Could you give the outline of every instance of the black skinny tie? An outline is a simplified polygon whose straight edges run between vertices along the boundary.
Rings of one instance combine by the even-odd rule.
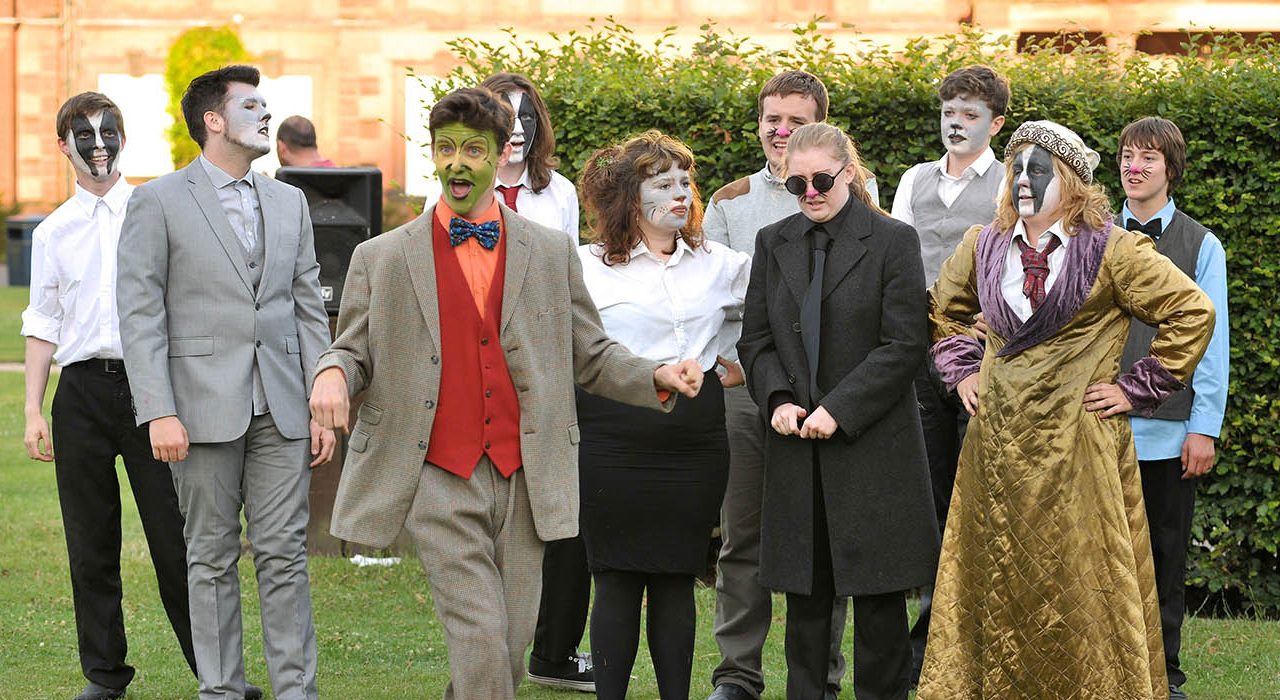
[[[819,355],[822,293],[825,261],[831,241],[830,235],[819,225],[811,230],[812,265],[811,280],[802,302],[800,312],[801,338],[809,367],[810,391],[810,408],[816,407],[818,398],[817,373]]]

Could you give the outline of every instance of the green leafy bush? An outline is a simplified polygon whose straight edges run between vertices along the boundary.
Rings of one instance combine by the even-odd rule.
[[[878,176],[884,205],[888,205],[905,168],[940,156],[936,83],[951,69],[983,61],[1010,77],[1014,93],[1007,125],[995,143],[998,155],[1013,127],[1025,120],[1049,118],[1071,126],[1104,157],[1098,173],[1118,208],[1121,196],[1114,156],[1119,131],[1130,120],[1154,113],[1177,121],[1188,139],[1190,160],[1184,183],[1175,194],[1179,206],[1214,230],[1226,246],[1230,281],[1232,360],[1228,413],[1216,467],[1200,486],[1189,574],[1192,596],[1219,610],[1275,616],[1280,612],[1280,327],[1277,319],[1280,212],[1280,48],[1268,38],[1249,46],[1237,35],[1189,36],[1185,55],[1153,58],[1079,45],[1061,51],[1047,45],[1016,55],[1012,40],[970,33],[913,41],[900,53],[873,46],[853,51],[818,31],[816,23],[796,29],[792,47],[770,52],[709,24],[691,50],[677,50],[672,30],[645,46],[625,27],[608,19],[601,25],[554,36],[554,46],[539,47],[512,34],[500,45],[462,38],[450,45],[463,64],[438,88],[443,92],[499,70],[522,71],[539,85],[551,110],[564,174],[574,179],[593,149],[647,128],[657,128],[686,140],[699,158],[699,180],[705,196],[724,183],[759,169],[764,164],[756,134],[756,96],[760,85],[779,69],[803,68],[823,77],[831,93],[830,121],[846,128],[859,144],[867,164]]]
[[[191,80],[204,73],[229,64],[248,62],[250,57],[234,30],[228,27],[197,27],[182,33],[171,46],[166,64],[165,79],[169,100],[167,110],[174,120],[168,131],[168,137],[175,169],[184,167],[199,155],[200,149],[188,134],[180,103],[181,97]]]

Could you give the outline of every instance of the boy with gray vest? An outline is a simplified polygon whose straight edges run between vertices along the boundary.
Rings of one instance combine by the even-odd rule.
[[[945,77],[940,86],[940,133],[946,152],[939,160],[914,165],[904,173],[894,198],[891,216],[915,227],[920,239],[927,288],[934,284],[944,261],[951,256],[968,228],[994,220],[996,196],[1004,180],[1005,169],[990,147],[991,138],[1003,127],[1010,94],[1007,80],[988,67],[976,64],[955,71]],[[954,391],[947,390],[930,361],[925,363],[915,383],[930,469],[937,518],[940,529],[945,525],[963,436],[969,417]],[[931,596],[927,590],[922,597],[920,615],[910,634],[913,654],[911,679],[913,687],[919,675],[928,634]]]
[[[1225,252],[1219,240],[1207,229],[1177,208],[1169,193],[1180,183],[1185,169],[1186,147],[1182,133],[1172,121],[1150,116],[1127,125],[1120,134],[1117,158],[1126,199],[1120,218],[1128,230],[1145,233],[1155,239],[1158,250],[1170,259],[1208,294],[1216,310],[1214,330],[1207,350],[1185,389],[1174,394],[1149,417],[1131,416],[1131,425],[1141,470],[1145,505],[1150,528],[1170,700],[1188,697],[1181,688],[1187,678],[1178,664],[1184,608],[1185,564],[1195,498],[1195,479],[1213,468],[1215,446],[1224,418],[1228,387],[1229,357],[1229,331]],[[1125,369],[1148,354],[1155,330],[1134,320],[1120,366]]]

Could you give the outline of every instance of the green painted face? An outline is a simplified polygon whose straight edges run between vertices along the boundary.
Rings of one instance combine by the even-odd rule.
[[[501,153],[491,132],[474,129],[459,122],[440,127],[433,132],[432,152],[437,174],[441,182],[445,201],[454,212],[462,216],[468,216],[483,202],[490,198]]]

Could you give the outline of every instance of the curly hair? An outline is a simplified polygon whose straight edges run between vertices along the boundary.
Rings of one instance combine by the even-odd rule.
[[[1063,223],[1063,231],[1069,236],[1075,236],[1084,228],[1102,232],[1112,218],[1109,202],[1104,189],[1099,182],[1085,183],[1073,168],[1056,155],[1051,158],[1055,175],[1060,182],[1062,200],[1059,217]],[[997,229],[1003,232],[1011,231],[1020,217],[1016,200],[1016,182],[1012,165],[1022,152],[1036,144],[1028,142],[1017,146],[1005,160],[1005,182],[998,196],[994,224]]]
[[[428,115],[428,126],[433,142],[436,130],[447,125],[460,124],[478,131],[492,133],[499,151],[507,144],[510,138],[515,117],[509,103],[505,98],[485,88],[461,88],[450,93],[435,103]]]
[[[980,64],[976,64],[953,71],[945,77],[939,86],[939,97],[943,102],[962,95],[972,100],[981,100],[991,109],[993,116],[1002,116],[1006,114],[1010,97],[1009,81],[991,68]]]
[[[703,205],[694,179],[695,163],[692,151],[680,140],[654,130],[650,130],[623,142],[597,150],[591,155],[580,176],[579,185],[590,228],[588,239],[603,248],[602,259],[606,265],[624,264],[630,260],[630,251],[643,239],[637,222],[642,214],[640,207],[640,186],[643,180],[676,166],[689,172],[691,193],[687,223],[677,233],[692,249],[703,245],[702,231]]]
[[[531,100],[537,120],[537,133],[533,143],[525,158],[531,190],[535,193],[540,193],[550,183],[552,170],[559,166],[559,159],[554,155],[555,147],[555,136],[550,122],[548,110],[539,92],[530,80],[522,74],[509,72],[501,72],[490,76],[482,82],[480,86],[503,96],[510,92],[519,91],[525,93],[527,99]]]

